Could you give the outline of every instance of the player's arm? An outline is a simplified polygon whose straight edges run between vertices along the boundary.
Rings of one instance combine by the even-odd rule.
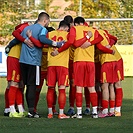
[[[69,48],[72,44],[74,44],[75,39],[76,35],[76,31],[74,27],[73,26],[70,30],[70,32],[68,34],[67,39],[68,39],[66,43],[60,48],[58,50],[59,53],[64,51]]]
[[[115,45],[117,41],[117,37],[114,36],[110,34],[109,33],[107,30],[104,30],[107,34],[110,40],[110,41],[109,45],[112,47],[112,45]]]
[[[23,30],[27,25],[28,27],[28,23],[24,23],[22,24],[21,24],[15,27],[15,29],[12,34],[15,38],[5,47],[5,53],[8,54],[11,48],[16,45],[20,43],[20,42],[24,42],[25,38],[24,38],[20,35]]]
[[[25,23],[20,26],[22,27],[20,27],[14,31],[13,31],[12,35],[21,42],[23,42],[27,39],[25,37],[24,39],[21,35],[21,34],[25,27],[29,26],[28,23]]]
[[[39,39],[41,43],[51,45],[49,46],[61,47],[63,45],[62,42],[63,41],[59,42],[56,42],[51,40],[46,37],[47,32],[46,28],[43,28],[39,36]]]
[[[94,35],[94,40],[90,41],[91,45],[94,45],[100,43],[103,39],[103,38],[96,29]]]
[[[103,37],[99,34],[97,30],[96,30],[94,34],[94,40],[90,41],[87,39],[91,38],[91,35],[89,34],[85,37],[81,39],[76,41],[74,44],[77,48],[78,47],[87,48],[89,46],[94,45],[102,41],[103,39]],[[88,42],[85,41],[88,40]]]
[[[98,49],[104,53],[114,54],[115,51],[108,48],[104,46],[100,43],[96,44],[96,46]]]

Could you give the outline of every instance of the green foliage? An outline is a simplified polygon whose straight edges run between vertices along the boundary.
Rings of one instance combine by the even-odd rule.
[[[132,18],[133,16],[133,0],[82,0],[82,16],[85,18],[124,18],[122,17],[129,18],[127,17]],[[118,37],[118,44],[132,44],[133,42],[133,33],[132,31],[133,27],[133,23],[131,22],[121,22],[117,21],[115,22],[97,22],[95,23],[96,27],[104,29],[106,29],[112,34]],[[70,6],[66,8],[66,10],[70,10],[76,12],[78,16],[79,12],[79,1],[81,0],[70,0],[73,2]]]

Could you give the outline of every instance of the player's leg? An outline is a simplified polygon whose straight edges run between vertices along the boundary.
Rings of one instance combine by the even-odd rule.
[[[5,105],[4,116],[9,116],[10,111],[9,104],[9,100],[8,96],[9,90],[10,82],[9,80],[7,87],[5,91],[5,96],[4,94],[5,98]]]
[[[94,62],[87,62],[86,64],[85,79],[84,79],[86,84],[84,85],[88,86],[88,88],[90,95],[90,102],[92,106],[92,118],[98,118],[97,109],[98,102],[97,101],[97,95],[94,85],[95,87],[95,71]]]
[[[70,83],[69,94],[69,105],[70,107],[67,113],[67,114],[71,116],[75,114],[74,107],[75,100],[76,94],[76,86],[74,84],[73,70],[73,60],[69,60],[69,79]]]
[[[102,117],[107,117],[108,116],[108,112],[109,98],[109,88],[108,90],[109,83],[103,83],[101,87],[102,89],[102,109],[101,113],[98,114],[99,117],[104,118]]]
[[[84,77],[85,79],[85,73],[86,63],[84,62],[74,62],[74,83],[76,86],[76,106],[77,110],[76,114],[71,118],[76,118],[74,117],[78,118],[82,118],[82,106],[83,98],[82,91],[83,87],[86,87],[84,86],[85,84],[84,80],[85,81]]]
[[[57,80],[59,88],[58,100],[59,108],[59,113],[58,118],[61,119],[70,118],[70,116],[66,116],[64,112],[64,110],[66,102],[66,93],[65,90],[67,85],[68,87],[68,68],[60,66],[57,66],[56,68],[57,76]]]
[[[20,64],[21,68],[22,76],[24,84],[25,86],[26,84],[26,99],[28,107],[28,113],[29,111],[28,116],[29,118],[38,118],[41,116],[37,115],[37,117],[36,117],[35,111],[34,113],[35,98],[36,89],[36,85],[39,85],[40,73],[40,68],[39,66],[35,66],[22,63]]]
[[[11,57],[8,57],[7,60],[7,66],[8,74],[7,72],[8,76],[7,74],[7,80],[10,81],[10,85],[8,94],[9,102],[10,112],[9,116],[12,117],[20,117],[18,113],[16,112],[15,105],[17,99],[16,99],[18,88],[19,90],[20,75],[20,68],[19,59]],[[15,63],[12,63],[13,62]]]
[[[48,87],[46,99],[47,101],[48,112],[48,116],[46,117],[50,118],[53,118],[53,113],[52,108],[54,101],[54,95],[57,78],[56,80],[56,70],[54,66],[50,66],[49,68],[48,66],[47,73],[47,83]],[[51,76],[52,74],[52,78]]]
[[[84,90],[85,100],[86,104],[86,108],[84,112],[82,113],[85,115],[89,115],[90,113],[90,95],[89,91],[87,87],[85,87]]]
[[[45,71],[41,71],[41,76],[40,85],[36,86],[36,92],[35,101],[34,112],[38,113],[37,112],[37,105],[39,100],[41,89],[42,91],[43,82],[44,84],[44,79],[46,78],[46,74]]]
[[[123,61],[121,58],[118,62],[117,60],[117,74],[119,81],[118,80],[115,84],[115,116],[121,116],[121,110],[123,95],[123,91],[121,83],[122,80],[124,80],[124,72],[123,65]]]
[[[115,97],[114,84],[110,84],[109,87],[109,108],[110,106],[109,111],[109,116],[111,116],[111,117],[115,115],[115,109],[114,111],[115,105]]]

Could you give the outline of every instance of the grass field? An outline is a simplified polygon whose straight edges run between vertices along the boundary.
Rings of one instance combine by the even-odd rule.
[[[53,119],[47,119],[47,111],[45,95],[46,93],[46,88],[44,85],[41,95],[38,107],[38,111],[39,113],[42,117],[38,119],[20,118],[11,118],[5,117],[3,116],[4,104],[4,92],[6,85],[6,79],[4,78],[0,78],[0,133],[132,133],[133,131],[133,78],[129,77],[127,77],[122,83],[123,87],[124,95],[122,111],[122,117],[116,117],[104,118],[92,119],[91,117],[87,116],[83,116],[83,119],[71,119],[59,120],[56,115]],[[68,98],[66,106],[65,111],[67,111],[68,107]],[[82,107],[85,108],[85,106]],[[68,87],[67,90],[69,89]]]

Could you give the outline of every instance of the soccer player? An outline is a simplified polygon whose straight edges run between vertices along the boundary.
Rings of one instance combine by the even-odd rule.
[[[69,49],[69,79],[70,83],[69,81],[70,86],[69,91],[69,105],[70,107],[67,113],[69,115],[74,115],[75,114],[74,107],[76,92],[76,87],[73,82],[74,81],[73,76],[73,65],[74,51],[75,49],[72,45]],[[71,27],[74,25],[72,16],[68,15],[67,14],[64,18],[65,21],[69,24],[70,24],[70,28]]]
[[[123,60],[120,54],[115,46],[116,42],[117,42],[117,38],[116,37],[111,35],[106,31],[106,32],[108,35],[110,39],[110,45],[115,52],[114,56],[116,57],[117,62],[116,67],[117,65],[117,74],[118,80],[115,84],[115,116],[121,116],[121,109],[123,96],[123,92],[121,84],[121,81],[124,80],[124,73],[123,64]]]
[[[84,25],[85,20],[81,17],[76,17],[74,20],[74,22],[75,26],[70,29],[69,36],[70,34],[68,41],[57,51],[56,51],[51,54],[55,55],[67,48],[71,45],[74,44],[74,45],[76,48],[74,54],[74,83],[76,86],[76,100],[77,112],[76,117],[78,118],[82,118],[82,87],[88,87],[90,94],[90,99],[92,106],[93,111],[92,112],[92,118],[98,118],[97,111],[97,96],[94,85],[94,73],[95,75],[94,68],[94,44],[98,43],[99,42],[103,39],[96,30],[90,27]],[[84,37],[88,31],[90,31],[92,32],[92,36],[90,39],[89,44],[90,46],[84,49],[82,47],[78,46],[75,45],[74,42]]]
[[[47,67],[48,63],[47,59],[48,47],[47,45],[44,45],[44,48],[42,50],[42,55],[41,70],[41,75],[40,86],[39,84],[36,88],[36,94],[35,101],[34,112],[37,112],[37,106],[39,99],[40,94],[44,81],[44,79],[47,80]],[[56,102],[57,95],[56,97],[56,90],[54,94],[54,102],[52,108],[54,114],[58,114],[58,113],[55,108]],[[46,27],[46,28],[48,31],[49,32],[54,31],[52,30],[56,30],[52,27]]]
[[[66,101],[66,96],[65,89],[67,85],[68,87],[68,69],[69,53],[69,49],[66,50],[56,56],[51,56],[51,52],[56,48],[53,47],[49,47],[48,54],[48,61],[47,78],[47,83],[48,87],[47,96],[48,116],[48,118],[53,118],[53,114],[52,107],[54,100],[54,95],[56,83],[58,82],[58,88],[59,92],[58,99],[59,109],[59,113],[58,118],[61,119],[70,118],[70,117],[65,115],[64,113],[64,109]],[[69,24],[63,20],[63,21],[60,22],[58,30],[53,31],[48,33],[48,38],[53,40],[56,41],[60,41],[64,40],[67,41],[68,32],[67,32],[69,29]]]
[[[103,53],[103,51],[100,55],[101,69],[101,73],[100,77],[101,75],[100,82],[103,84],[101,85],[102,91],[102,111],[97,115],[102,118],[110,116],[113,116],[114,114],[114,110],[115,100],[114,95],[115,97],[114,93],[114,89],[112,85],[117,81],[116,74],[116,59],[114,55],[112,54],[114,54],[114,50],[110,49],[111,50],[113,51],[109,54],[110,53]],[[104,46],[110,45],[109,44],[110,41],[108,36],[104,30],[98,30],[99,32],[103,37],[104,38],[102,42],[100,43]],[[108,105],[110,105],[110,110],[108,113]]]
[[[7,108],[9,103],[10,110],[9,110],[5,108],[5,114],[9,112],[10,112],[9,117],[22,117],[26,115],[23,106],[23,88],[21,79],[20,66],[19,61],[21,46],[21,44],[17,44],[19,45],[15,45],[10,51],[7,58],[7,80],[9,84],[9,87],[6,89],[5,94],[5,100],[6,106]],[[30,24],[26,23],[25,23],[20,26],[17,26],[16,30],[13,33],[13,34],[14,36],[18,38],[20,37],[25,43],[28,42],[26,39],[21,37],[19,33],[19,35],[17,37],[15,33],[19,32],[20,33],[21,33],[24,28],[28,25]],[[11,41],[10,44],[20,43],[20,41],[16,39],[15,39]],[[18,107],[19,113],[17,113],[15,107],[15,103],[16,103]],[[31,43],[33,42],[31,42],[29,41]],[[15,63],[12,63],[13,62]]]
[[[40,70],[42,54],[42,48],[39,48],[35,46],[33,47],[29,47],[23,43],[22,44],[22,45],[20,57],[20,65],[22,74],[22,78],[24,83],[25,86],[26,84],[26,99],[28,107],[29,112],[28,115],[29,118],[34,118],[35,114],[34,109],[35,101],[36,85],[39,85],[40,81]],[[50,40],[46,38],[47,31],[45,27],[47,27],[49,23],[50,19],[48,14],[44,12],[41,12],[38,16],[38,18],[37,23],[26,27],[21,34],[25,39],[27,36],[27,31],[31,30],[32,32],[32,36],[36,39],[45,44],[49,44],[48,45],[60,47],[63,44]]]

